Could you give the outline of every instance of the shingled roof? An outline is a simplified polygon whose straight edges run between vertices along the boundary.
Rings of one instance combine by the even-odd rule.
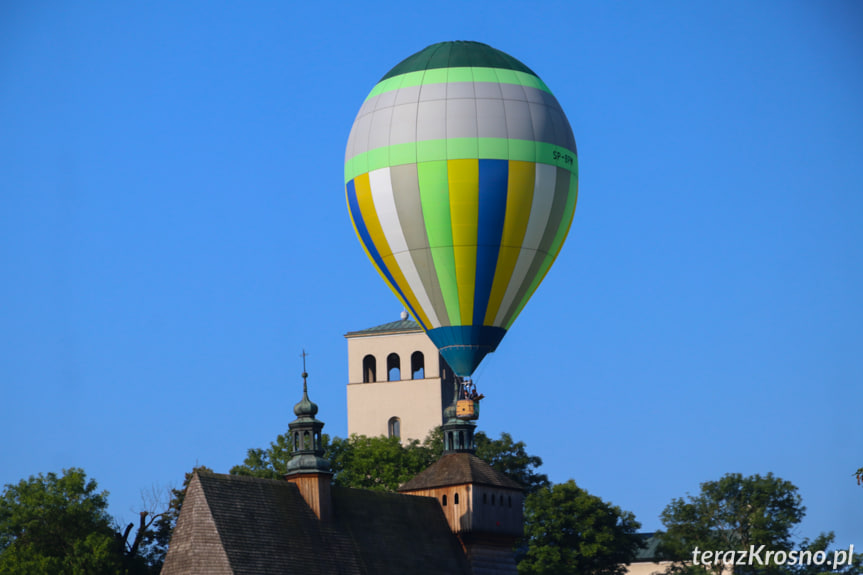
[[[493,469],[489,464],[469,452],[444,454],[438,461],[398,488],[402,492],[419,490],[471,483],[477,485],[484,485],[525,491],[523,487],[503,474]]]
[[[333,487],[333,520],[330,524],[321,523],[306,503],[295,485],[290,482],[228,475],[199,473],[191,480],[161,575],[200,573],[211,575],[343,574],[348,575],[385,574],[469,574],[469,568],[460,544],[449,528],[439,505],[433,498]]]

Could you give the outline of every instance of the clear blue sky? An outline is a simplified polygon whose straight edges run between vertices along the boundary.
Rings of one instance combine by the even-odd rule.
[[[346,435],[346,333],[397,319],[402,308],[368,262],[350,224],[342,186],[344,147],[354,117],[371,86],[398,61],[434,42],[463,39],[485,42],[522,60],[544,79],[567,112],[579,147],[580,195],[572,231],[553,269],[498,349],[479,369],[479,388],[488,396],[479,426],[493,437],[506,430],[544,460],[543,470],[556,482],[573,478],[586,489],[636,514],[646,530],[655,530],[665,504],[728,472],[773,473],[799,486],[808,511],[799,536],[835,529],[839,545],[863,547],[863,492],[851,475],[863,462],[863,236],[863,3],[837,2],[437,2],[213,3],[209,2],[3,3],[0,16],[0,484],[78,465],[110,492],[111,512],[132,520],[143,488],[178,483],[196,463],[224,472],[286,429],[301,390],[301,349],[309,350],[310,391],[330,434]]]

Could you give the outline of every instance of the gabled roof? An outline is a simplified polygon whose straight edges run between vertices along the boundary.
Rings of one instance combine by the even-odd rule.
[[[489,464],[470,453],[446,453],[438,461],[398,488],[398,491],[403,492],[466,484],[484,485],[524,491],[523,487],[502,473],[495,470]]]
[[[411,319],[406,319],[387,323],[363,330],[348,332],[344,337],[352,337],[370,335],[377,335],[401,333],[418,332],[423,330],[418,323]]]
[[[469,569],[463,551],[447,524],[439,504],[432,498],[332,487],[333,519],[328,525],[319,521],[294,484],[284,481],[228,475],[198,473],[190,483],[162,571],[163,575],[198,573],[213,575],[265,575],[300,574],[304,575],[427,574],[469,574]]]

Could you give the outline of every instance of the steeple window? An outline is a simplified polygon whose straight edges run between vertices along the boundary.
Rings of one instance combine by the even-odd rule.
[[[372,355],[366,355],[363,359],[363,383],[372,383],[376,381],[376,358]]]
[[[414,351],[411,356],[411,379],[425,379],[424,366],[424,357],[423,353],[419,351]]]
[[[400,370],[400,359],[397,353],[390,353],[387,358],[387,365],[388,381],[398,381],[401,379]]]

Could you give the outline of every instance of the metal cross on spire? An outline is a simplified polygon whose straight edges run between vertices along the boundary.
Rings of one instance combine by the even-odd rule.
[[[300,356],[303,358],[303,370],[302,375],[304,382],[304,393],[307,392],[307,385],[306,380],[308,376],[308,374],[306,368],[306,361],[307,351],[306,353],[304,348]]]

